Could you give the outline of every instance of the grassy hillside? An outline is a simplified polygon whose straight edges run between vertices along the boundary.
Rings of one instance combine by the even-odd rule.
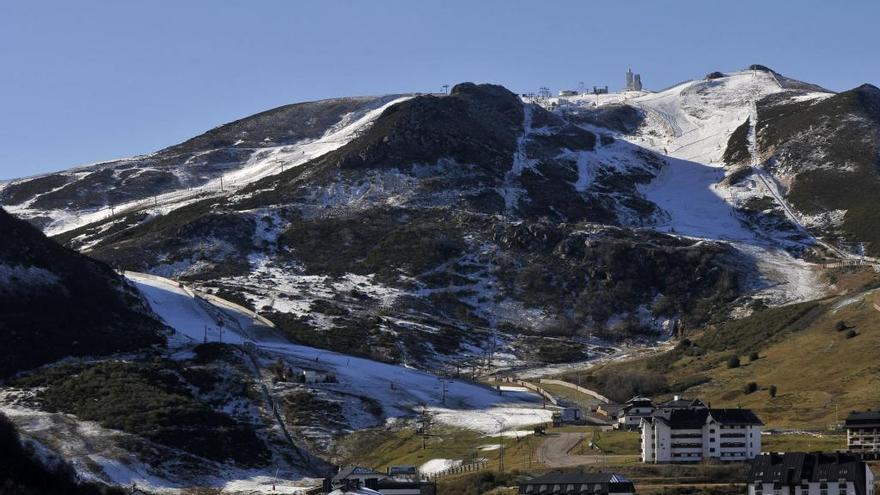
[[[359,431],[343,438],[338,446],[336,463],[341,465],[351,463],[383,471],[393,465],[412,465],[419,466],[432,459],[459,459],[470,463],[475,457],[487,459],[489,470],[498,470],[500,458],[499,437],[484,436],[474,431],[443,426],[434,427],[422,450],[422,437],[413,426],[392,429],[382,428]],[[537,464],[537,458],[530,455],[538,446],[542,439],[529,435],[521,439],[511,438],[504,438],[504,464],[506,469],[522,469]]]
[[[880,251],[880,222],[876,213],[876,199],[880,181],[878,170],[878,152],[880,148],[880,89],[870,85],[864,85],[817,102],[800,102],[778,101],[779,96],[771,96],[759,101],[758,140],[769,166],[774,173],[793,177],[786,198],[800,211],[807,214],[819,214],[832,210],[842,210],[846,212],[841,225],[832,229],[831,233],[851,243],[865,242],[868,254],[877,255]]]
[[[880,407],[880,362],[877,358],[877,350],[880,346],[880,312],[873,308],[871,292],[861,292],[856,295],[763,310],[748,317],[711,328],[689,339],[683,339],[672,351],[656,356],[607,365],[582,376],[584,381],[611,394],[627,376],[633,390],[662,398],[677,393],[700,398],[716,407],[752,407],[769,426],[824,427],[844,418],[849,410]],[[756,390],[749,393],[745,387],[754,382]],[[739,360],[739,367],[730,361],[735,358]],[[775,387],[775,398],[771,393],[771,387]]]

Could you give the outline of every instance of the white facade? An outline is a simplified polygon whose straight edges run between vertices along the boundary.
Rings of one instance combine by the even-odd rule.
[[[675,428],[664,420],[656,417],[644,419],[641,424],[641,457],[643,463],[670,463],[699,462],[708,458],[726,461],[742,461],[753,458],[761,453],[761,424],[734,425],[728,424],[721,424],[714,420],[710,413],[701,428]]]
[[[650,417],[654,409],[653,407],[633,407],[620,415],[618,419],[618,427],[622,429],[638,429],[640,426],[642,418]]]
[[[875,495],[874,484],[874,475],[866,464],[866,487],[856,487],[854,481],[837,480],[815,481],[805,481],[795,486],[783,486],[772,483],[761,483],[749,482],[748,487],[748,495],[871,495]]]
[[[623,407],[618,413],[617,420],[617,428],[620,429],[634,430],[639,428],[643,418],[650,417],[656,408],[650,399],[642,397],[632,397]]]
[[[847,426],[847,441],[848,449],[853,452],[876,451],[880,451],[880,427],[853,427]]]

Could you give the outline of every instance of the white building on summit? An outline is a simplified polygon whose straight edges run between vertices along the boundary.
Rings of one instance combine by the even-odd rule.
[[[642,91],[642,84],[640,74],[634,74],[631,69],[628,69],[626,76],[626,84],[625,91]]]
[[[763,423],[748,409],[714,409],[699,407],[695,408],[658,409],[651,416],[641,419],[641,431],[642,461],[646,463],[666,463],[699,462],[705,459],[715,459],[725,461],[741,461],[753,458],[761,453],[761,430]]]

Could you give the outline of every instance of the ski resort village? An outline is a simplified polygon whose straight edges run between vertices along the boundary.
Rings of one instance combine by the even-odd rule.
[[[762,53],[707,60],[696,45],[660,65],[645,45],[682,36],[634,21],[657,7],[643,2],[624,15],[590,18],[591,46],[583,46],[581,34],[547,28],[544,11],[515,37],[535,37],[527,47],[503,30],[482,40],[443,25],[443,50],[418,34],[397,35],[452,15],[444,4],[417,20],[360,1],[331,14],[305,14],[307,2],[125,7],[163,14],[141,27],[139,15],[100,9],[120,33],[84,46],[79,42],[104,31],[93,26],[100,14],[55,15],[39,30],[56,48],[89,68],[90,89],[53,74],[53,92],[80,91],[82,125],[107,134],[99,153],[68,119],[73,103],[9,104],[11,127],[0,127],[0,137],[40,119],[38,138],[11,138],[0,150],[54,157],[51,166],[28,165],[27,155],[0,155],[0,495],[876,495],[880,489],[880,89],[841,68],[850,62],[812,59],[809,65],[748,64]],[[181,64],[172,71],[146,54],[132,67],[129,53],[112,59],[106,54],[145,42]],[[480,17],[481,30],[513,15],[498,6],[459,5],[454,17]],[[157,151],[75,166],[83,149],[99,158],[117,149]],[[584,6],[552,10],[555,26],[581,19]],[[186,99],[151,109],[154,93],[174,98],[174,88],[192,87]],[[18,52],[11,78],[42,69]],[[614,45],[592,35],[620,23]],[[307,55],[286,40],[311,33]],[[101,98],[124,98],[108,113],[95,106]],[[143,139],[167,128],[164,149]],[[61,126],[78,145],[41,131]],[[17,85],[48,98],[45,83]],[[65,41],[49,35],[85,23]],[[729,40],[724,50],[761,37]],[[91,75],[114,79],[114,92]],[[797,23],[775,23],[774,36]],[[576,59],[564,39],[578,39]],[[99,71],[79,51],[102,61]],[[33,116],[52,105],[53,118]],[[209,78],[202,60],[216,60]],[[714,33],[701,39],[718,50]]]

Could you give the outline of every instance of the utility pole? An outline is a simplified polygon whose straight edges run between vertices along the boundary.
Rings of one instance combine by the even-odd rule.
[[[504,472],[504,439],[503,435],[504,429],[504,418],[494,417],[495,420],[499,427],[499,449],[500,453],[499,462],[499,472],[502,473]]]
[[[449,84],[443,84],[442,87],[444,90],[444,95],[448,95],[448,92]]]
[[[430,438],[430,432],[432,420],[430,413],[426,406],[427,405],[422,404],[421,407],[419,423],[420,422],[419,432],[421,437],[421,444],[422,450],[426,450],[426,443],[429,436]]]

